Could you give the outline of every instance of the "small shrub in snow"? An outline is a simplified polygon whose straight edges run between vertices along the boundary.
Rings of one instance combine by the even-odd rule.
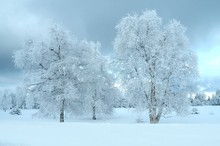
[[[143,118],[139,117],[136,119],[137,124],[138,123],[144,123],[144,122]]]
[[[193,107],[191,114],[199,114],[198,109],[194,108]]]
[[[16,108],[13,108],[10,112],[11,115],[21,115],[21,113],[20,109]]]

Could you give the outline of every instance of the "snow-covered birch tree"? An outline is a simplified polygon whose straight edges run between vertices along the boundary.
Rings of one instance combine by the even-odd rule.
[[[82,63],[80,73],[81,84],[80,84],[79,88],[81,95],[80,101],[82,104],[82,108],[83,114],[90,115],[91,115],[93,120],[96,120],[98,115],[107,115],[112,113],[114,100],[116,95],[116,90],[113,85],[114,85],[114,82],[112,76],[108,72],[107,66],[107,61],[105,57],[101,54],[100,49],[100,44],[98,43],[91,42],[85,41],[81,41],[80,47],[81,49],[80,55],[81,53],[80,62]]]
[[[75,39],[64,29],[60,25],[55,24],[49,28],[49,30],[41,40],[31,41],[26,42],[24,48],[15,52],[14,59],[15,57],[15,63],[17,67],[23,69],[26,74],[26,78],[25,80],[28,84],[30,92],[28,93],[31,98],[37,98],[40,105],[40,109],[39,113],[44,116],[55,117],[59,116],[60,122],[64,122],[64,114],[66,106],[64,105],[67,103],[73,98],[77,95],[77,91],[75,87],[77,81],[76,75],[76,71],[79,63],[77,59],[76,53],[78,50]]]
[[[127,89],[127,93],[132,96],[132,99],[137,108],[145,109],[149,109],[149,115],[150,123],[158,123],[162,115],[170,112],[171,111],[175,111],[180,114],[184,112],[188,104],[188,100],[187,96],[190,91],[192,83],[197,75],[197,57],[187,46],[188,40],[185,34],[186,29],[176,20],[172,20],[165,26],[163,26],[162,21],[155,11],[145,11],[140,15],[136,14],[127,16],[123,18],[116,27],[117,31],[117,35],[114,43],[114,47],[119,59],[121,65],[121,69],[123,80]]]

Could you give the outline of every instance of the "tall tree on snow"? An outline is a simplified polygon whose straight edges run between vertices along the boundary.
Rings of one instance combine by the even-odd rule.
[[[75,87],[77,80],[76,75],[77,77],[78,63],[76,53],[78,50],[75,39],[65,30],[59,25],[55,24],[48,29],[50,30],[46,34],[43,39],[35,41],[27,41],[23,49],[16,51],[14,56],[16,67],[23,69],[26,74],[26,80],[25,80],[28,84],[30,92],[29,95],[34,98],[37,98],[40,104],[40,109],[39,114],[44,116],[55,117],[59,116],[60,122],[64,122],[64,118],[65,104],[69,102],[73,98],[77,96],[77,91]]]
[[[80,62],[82,62],[81,70],[80,71],[81,79],[81,83],[79,87],[79,88],[81,95],[80,101],[82,105],[80,110],[85,112],[82,114],[91,115],[93,120],[96,120],[98,115],[107,115],[112,113],[114,100],[116,95],[116,90],[113,85],[114,81],[111,74],[108,73],[107,64],[107,59],[101,54],[100,49],[100,44],[98,43],[89,42],[85,41],[81,41],[81,55]]]
[[[164,27],[160,18],[155,11],[146,11],[139,15],[135,14],[133,15],[129,15],[123,18],[116,27],[117,31],[117,35],[114,44],[115,49],[121,64],[121,70],[127,90],[132,97],[132,99],[137,108],[145,109],[149,109],[149,115],[150,123],[158,123],[160,119],[161,115],[168,113],[173,110],[180,114],[184,112],[188,104],[188,100],[187,95],[190,91],[192,83],[197,75],[197,57],[192,51],[187,48],[187,42],[188,40],[185,34],[186,29],[176,20],[172,20]]]

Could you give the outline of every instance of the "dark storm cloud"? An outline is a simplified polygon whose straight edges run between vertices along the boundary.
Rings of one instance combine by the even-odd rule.
[[[219,27],[220,19],[218,19],[220,1],[216,0],[209,1],[203,0],[184,0],[180,1],[174,0],[131,0],[113,0],[109,1],[105,0],[65,0],[59,1],[49,0],[45,1],[43,0],[34,1],[29,5],[32,11],[37,14],[46,15],[54,20],[62,23],[74,32],[75,32],[77,36],[87,37],[89,39],[101,41],[105,49],[106,48],[112,48],[111,43],[115,35],[115,31],[114,27],[120,19],[128,13],[133,12],[140,12],[146,9],[155,9],[158,13],[164,20],[166,22],[171,19],[174,18],[181,21],[188,29],[188,35],[190,36],[191,42],[199,41],[199,43],[205,39],[211,39],[209,37],[212,30]]]
[[[119,20],[128,13],[136,12],[140,13],[146,9],[155,9],[162,18],[165,23],[174,18],[178,20],[187,27],[188,31],[187,31],[190,41],[190,46],[197,51],[200,59],[200,69],[202,73],[202,76],[209,76],[210,72],[216,72],[211,76],[217,76],[220,69],[207,72],[207,65],[211,68],[218,68],[218,54],[220,55],[220,21],[219,17],[220,11],[219,7],[220,5],[220,0],[214,0],[210,1],[204,0],[0,0],[0,49],[0,77],[3,76],[2,72],[15,72],[13,64],[11,60],[13,51],[21,47],[21,42],[26,38],[30,36],[40,36],[50,22],[55,22],[61,24],[69,30],[75,35],[80,38],[87,38],[88,40],[99,41],[101,42],[104,54],[108,54],[112,52],[112,43],[116,34],[115,27]],[[215,60],[207,63],[207,62],[210,58]]]

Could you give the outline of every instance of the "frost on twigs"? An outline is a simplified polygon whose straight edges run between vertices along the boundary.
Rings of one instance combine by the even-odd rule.
[[[25,43],[23,49],[16,51],[14,57],[14,61],[17,67],[23,70],[26,74],[25,82],[28,90],[28,98],[34,99],[31,101],[36,103],[36,108],[39,108],[38,115],[51,118],[59,118],[60,122],[64,122],[65,114],[76,114],[80,115],[86,113],[96,119],[97,114],[109,114],[112,112],[114,92],[113,81],[110,74],[107,73],[105,56],[104,58],[100,52],[100,43],[84,40],[81,41],[72,36],[69,32],[59,25],[55,24],[48,28],[48,30],[43,38],[35,40],[30,40]]]
[[[193,88],[197,74],[197,55],[187,47],[188,39],[185,34],[186,28],[178,21],[172,20],[167,24],[163,26],[162,19],[157,15],[156,11],[149,11],[147,10],[140,14],[129,15],[121,19],[121,20],[116,27],[117,31],[117,35],[114,42],[114,48],[117,54],[120,77],[124,88],[127,92],[126,96],[129,97],[136,107],[144,109],[149,111],[150,123],[158,123],[162,114],[165,113],[169,113],[173,111],[179,114],[186,112],[189,102],[188,93],[193,92]]]

